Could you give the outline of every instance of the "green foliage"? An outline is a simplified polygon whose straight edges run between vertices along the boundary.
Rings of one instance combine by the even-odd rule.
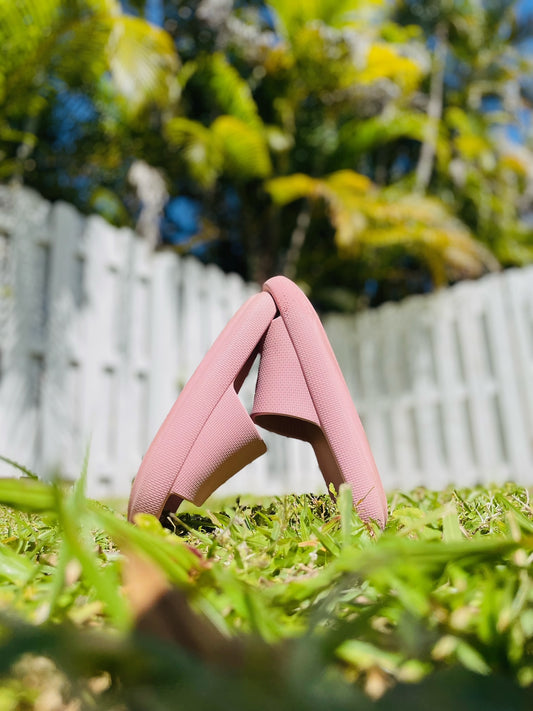
[[[318,21],[335,28],[341,27],[354,22],[363,7],[366,3],[361,0],[311,0],[307,2],[283,2],[283,0],[269,0],[268,5],[275,10],[276,16],[289,36],[294,36],[303,27],[314,21]],[[381,5],[381,0],[374,0],[368,4]]]
[[[39,98],[44,101],[46,93],[50,93],[54,81],[62,81],[68,86],[94,87],[108,71],[118,96],[127,100],[127,111],[136,114],[151,100],[166,105],[172,100],[171,80],[178,67],[175,51],[168,35],[140,19],[123,14],[117,0],[24,0],[14,3],[3,0],[0,6],[0,39],[3,49],[0,65],[4,100],[14,101],[21,112],[29,98],[38,108]],[[12,111],[12,106],[6,105],[4,111]]]
[[[200,213],[196,233],[180,250],[204,242],[203,256],[259,282],[277,272],[299,280],[319,305],[325,293],[327,305],[364,303],[363,290],[377,279],[381,288],[372,303],[479,275],[503,265],[524,264],[533,259],[530,213],[531,138],[524,134],[520,145],[508,139],[508,127],[516,127],[526,111],[531,62],[519,44],[531,36],[531,23],[518,25],[514,0],[487,3],[401,0],[395,3],[328,0],[271,0],[263,9],[255,2],[227,4],[210,14],[201,0],[166,1],[164,30],[145,22],[146,4],[139,0],[126,6],[138,16],[124,13],[118,0],[0,0],[0,179],[23,179],[52,199],[70,199],[87,211],[96,209],[116,224],[134,223],[140,205],[126,177],[132,161],[138,158],[162,169],[171,199],[181,194],[195,201]],[[363,175],[373,186],[357,206],[351,196],[331,189],[331,175]],[[294,176],[305,176],[309,189],[293,199],[272,200],[274,182],[286,187]]]
[[[227,176],[238,182],[267,177],[271,171],[271,164],[264,130],[248,124],[235,116],[221,114],[208,129],[200,123],[179,117],[167,122],[166,132],[170,145],[178,149],[183,156],[190,174],[206,189],[213,188],[217,180],[223,175]]]
[[[425,115],[411,111],[392,110],[392,112],[379,115],[365,120],[355,119],[344,123],[340,131],[340,142],[351,157],[355,158],[381,145],[393,142],[402,138],[410,138],[421,142],[424,138],[427,124],[427,119]]]
[[[83,498],[83,475],[74,488],[44,484],[36,479],[0,480],[0,501],[5,503],[0,523],[1,673],[0,708],[14,708],[24,698],[31,709],[38,694],[35,668],[45,663],[47,685],[60,684],[65,700],[81,697],[100,708],[175,708],[175,701],[201,709],[268,707],[274,702],[282,708],[320,709],[326,701],[331,709],[397,709],[401,699],[416,698],[420,708],[444,708],[450,682],[460,710],[473,693],[479,702],[470,701],[469,711],[497,701],[503,689],[512,708],[522,708],[533,684],[533,582],[531,575],[533,516],[527,490],[514,485],[435,492],[419,489],[408,494],[396,493],[390,497],[390,519],[385,532],[363,523],[353,511],[349,490],[342,488],[336,504],[324,496],[292,496],[260,502],[242,499],[171,516],[165,529],[153,516],[139,516],[135,527],[106,507]],[[154,575],[136,583],[149,592],[160,572],[186,595],[193,610],[228,639],[246,644],[246,658],[232,671],[223,671],[177,647],[135,630],[129,595],[121,585],[125,554],[152,561]],[[176,624],[168,607],[164,625]]]
[[[233,115],[281,140],[268,143],[272,169],[249,169],[247,155],[256,167],[256,152],[244,142],[236,149],[232,170],[211,167],[218,154],[197,150],[193,161],[183,152],[189,175],[211,189],[207,197],[212,221],[221,225],[220,238],[224,240],[223,208],[212,211],[212,198],[224,200],[226,180],[238,190],[244,246],[255,251],[248,257],[259,282],[273,271],[297,275],[316,296],[318,286],[332,279],[336,290],[357,288],[357,274],[341,264],[358,261],[365,276],[383,279],[388,270],[399,275],[410,254],[434,286],[498,269],[498,263],[523,263],[530,260],[530,229],[521,220],[519,195],[525,195],[527,169],[522,155],[501,139],[501,126],[515,120],[509,110],[481,111],[483,100],[500,97],[505,105],[508,88],[521,79],[528,63],[512,54],[512,2],[499,14],[474,2],[455,8],[435,1],[428,16],[415,17],[417,3],[399,3],[396,7],[355,2],[295,2],[272,2],[275,42],[251,7],[235,12],[233,28],[239,25],[256,38],[250,41],[227,24],[220,28],[220,50],[213,60],[202,56],[184,90],[185,112],[196,113],[210,133],[217,116]],[[343,171],[368,177],[375,186],[356,201],[344,191],[341,197],[329,187],[330,176]],[[274,210],[265,201],[256,179],[267,177],[266,192],[274,198]],[[309,208],[309,201],[326,201],[326,209]]]
[[[219,52],[202,59],[198,67],[198,71],[209,88],[213,99],[219,111],[239,119],[244,123],[252,127],[262,128],[262,122],[259,116],[257,107],[248,83],[241,77],[236,69],[232,66],[224,55]]]
[[[338,247],[343,253],[357,255],[365,245],[373,248],[388,247],[392,245],[409,246],[412,252],[418,251],[431,270],[434,284],[443,285],[451,278],[461,278],[480,275],[487,269],[498,269],[498,263],[487,249],[477,242],[461,222],[453,217],[441,202],[434,198],[404,194],[397,186],[378,190],[366,177],[345,169],[319,179],[314,179],[303,174],[274,178],[267,183],[266,187],[277,204],[284,205],[303,198],[325,201],[331,221],[336,229],[335,240]]]
[[[141,19],[124,14],[117,0],[23,0],[16,2],[0,0],[0,141],[1,177],[42,181],[47,158],[52,164],[56,182],[69,183],[57,172],[66,171],[73,183],[79,177],[80,167],[72,163],[85,158],[82,172],[90,175],[89,162],[97,163],[100,169],[111,168],[117,173],[117,164],[123,161],[127,150],[124,129],[133,127],[155,107],[171,110],[179,96],[179,86],[176,79],[179,63],[172,41],[168,34]],[[58,149],[54,142],[62,143],[64,136],[50,137],[54,130],[55,112],[66,110],[62,103],[66,96],[77,102],[65,131],[83,123],[82,117],[89,107],[92,115],[87,121],[88,144],[74,146],[69,144]],[[85,208],[91,208],[92,195],[101,188],[101,175],[92,184]],[[124,222],[124,206],[120,204],[114,215]]]

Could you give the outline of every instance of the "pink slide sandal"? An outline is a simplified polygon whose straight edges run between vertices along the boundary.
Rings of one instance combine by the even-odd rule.
[[[304,293],[287,278],[279,276],[266,281],[262,292],[251,297],[236,313],[216,340],[174,404],[146,453],[134,483],[129,504],[128,516],[131,521],[137,512],[150,513],[158,517],[175,510],[184,499],[199,505],[227,479],[267,450],[255,425],[283,435],[309,441],[313,447],[326,484],[332,483],[336,490],[345,482],[351,486],[354,505],[363,519],[377,521],[383,528],[387,518],[386,498],[367,439],[343,377],[320,320]],[[258,352],[261,356],[253,408],[250,416],[237,396]]]

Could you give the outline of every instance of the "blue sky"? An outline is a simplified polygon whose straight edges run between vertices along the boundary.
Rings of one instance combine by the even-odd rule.
[[[533,0],[520,0],[517,5],[519,11],[523,11],[527,14],[531,13],[533,10]]]
[[[146,16],[149,21],[158,26],[162,26],[164,18],[163,0],[147,0],[146,7]]]

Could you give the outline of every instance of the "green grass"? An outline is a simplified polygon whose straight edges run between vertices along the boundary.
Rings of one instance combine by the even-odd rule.
[[[294,496],[260,501],[230,501],[178,515],[166,530],[151,516],[141,516],[133,527],[118,513],[83,496],[84,477],[71,489],[26,477],[0,482],[0,711],[15,709],[195,709],[304,709],[450,709],[530,709],[533,695],[533,513],[527,490],[515,485],[434,492],[422,489],[390,496],[390,520],[384,533],[363,523],[352,510],[349,490],[341,491],[336,505],[326,496]],[[183,594],[194,612],[184,614],[179,597],[168,596],[140,619],[134,613],[134,593],[149,596],[162,575]],[[147,573],[131,577],[124,589],[125,560],[151,561]],[[196,650],[186,640],[187,618],[200,645]],[[170,630],[183,644],[163,638]]]

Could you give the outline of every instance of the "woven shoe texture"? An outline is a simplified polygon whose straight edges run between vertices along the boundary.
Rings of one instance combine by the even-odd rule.
[[[362,518],[375,520],[384,527],[387,517],[387,505],[386,498],[373,456],[364,430],[341,371],[322,325],[312,305],[300,289],[286,277],[278,276],[267,281],[262,288],[274,298],[279,315],[267,333],[258,379],[258,386],[252,415],[255,422],[271,430],[310,441],[314,448],[321,471],[327,484],[332,483],[337,489],[344,481],[351,486],[353,501]],[[300,419],[301,425],[298,434],[290,434],[295,426],[284,417],[277,417],[277,413],[285,413]],[[283,381],[291,399],[284,397],[282,389],[276,383],[276,373]],[[266,348],[269,337],[274,328],[270,350]]]
[[[160,517],[171,491],[180,491],[183,482],[183,490],[195,500],[200,502],[200,491],[206,492],[206,472],[218,472],[219,484],[221,465],[225,458],[235,464],[236,441],[249,446],[250,460],[267,450],[237,396],[230,404],[227,397],[228,390],[236,380],[242,383],[244,372],[251,364],[251,356],[274,317],[276,308],[271,296],[263,292],[252,296],[236,313],[216,340],[189,380],[164,421],[145,455],[133,485],[128,511],[130,521],[138,511]],[[226,399],[222,406],[226,420],[224,429],[220,423],[220,439],[213,448],[200,437],[202,430],[226,394]],[[244,413],[248,421],[243,434],[240,429]],[[255,446],[249,429],[255,429]],[[182,481],[181,472],[185,465],[185,480]],[[211,425],[208,432],[214,433]],[[189,456],[193,461],[187,463]]]
[[[262,293],[254,295],[242,306],[216,340],[174,404],[145,455],[132,489],[128,513],[131,521],[137,512],[151,513],[160,517],[165,510],[175,510],[183,498],[200,505],[222,483],[267,450],[255,425],[286,436],[311,442],[326,483],[338,490],[342,482],[351,485],[354,505],[364,520],[373,519],[383,527],[387,518],[386,498],[366,436],[340,369],[318,316],[303,292],[289,279],[279,276],[266,281]],[[252,413],[248,415],[237,394],[258,351],[261,356]]]

